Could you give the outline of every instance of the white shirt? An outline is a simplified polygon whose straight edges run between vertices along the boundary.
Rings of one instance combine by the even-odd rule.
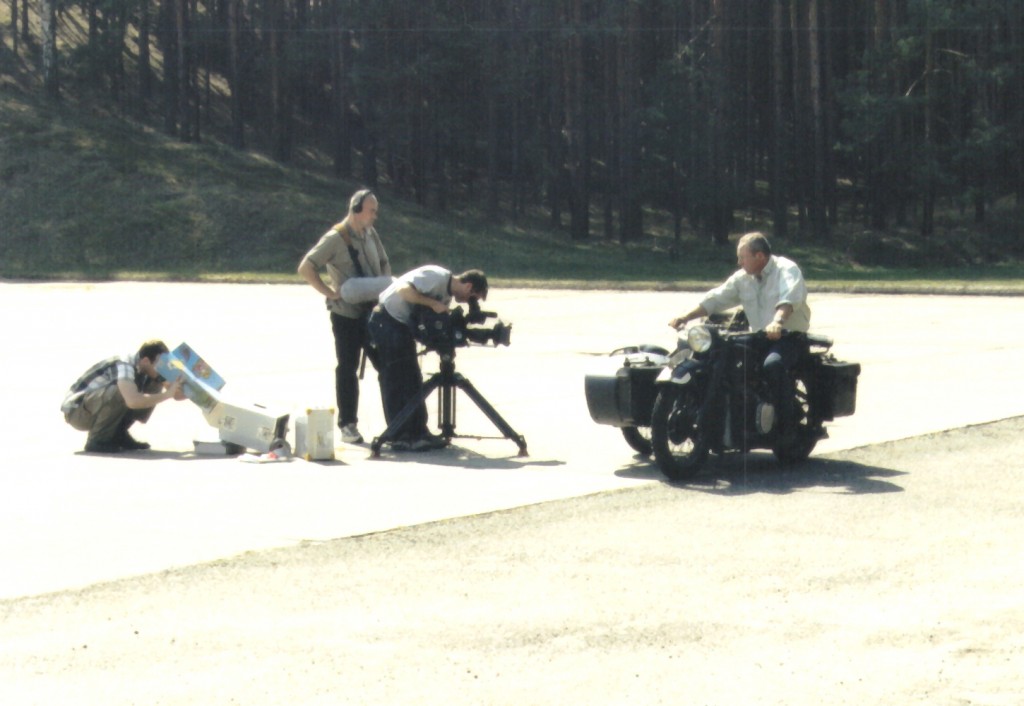
[[[426,265],[406,273],[400,277],[380,294],[379,301],[389,314],[397,320],[409,326],[414,324],[415,305],[403,299],[397,291],[409,283],[418,293],[441,302],[446,305],[450,303],[452,296],[448,289],[452,274],[446,269],[433,265]]]
[[[807,303],[807,289],[800,269],[794,262],[786,258],[772,255],[759,276],[750,275],[740,269],[721,285],[708,292],[699,304],[711,315],[741,305],[753,332],[763,330],[773,320],[777,307],[782,304],[790,304],[794,309],[783,326],[786,330],[804,332],[808,331],[811,311]]]

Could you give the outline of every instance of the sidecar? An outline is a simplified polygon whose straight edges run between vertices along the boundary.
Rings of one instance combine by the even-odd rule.
[[[600,369],[585,376],[585,394],[590,415],[595,422],[620,428],[627,443],[635,450],[643,454],[651,453],[650,438],[651,415],[656,395],[655,381],[661,371],[670,361],[670,351],[655,345],[641,345],[617,349],[611,353]]]

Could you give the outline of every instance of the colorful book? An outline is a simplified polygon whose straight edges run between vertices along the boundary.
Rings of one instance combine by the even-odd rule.
[[[168,381],[175,381],[180,375],[185,375],[185,382],[182,389],[185,396],[201,408],[207,411],[217,404],[218,398],[217,392],[224,387],[225,381],[212,367],[187,344],[183,343],[172,351],[159,357],[156,363],[157,372]]]

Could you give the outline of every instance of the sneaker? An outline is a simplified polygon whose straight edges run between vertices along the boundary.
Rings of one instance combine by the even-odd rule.
[[[450,439],[446,438],[440,434],[435,435],[428,433],[429,434],[425,437],[431,444],[434,449],[445,448],[450,445]]]
[[[355,423],[351,423],[341,427],[341,438],[342,442],[352,444],[361,444],[364,440]]]
[[[429,435],[416,439],[411,442],[410,450],[415,451],[426,451],[444,448],[448,444],[447,440],[440,436]]]
[[[142,450],[147,450],[151,448],[150,443],[139,441],[126,432],[118,438],[116,443],[120,445],[123,450],[131,451]]]
[[[120,444],[112,440],[91,440],[86,443],[84,450],[88,453],[119,453],[125,450]]]
[[[390,447],[392,451],[399,452],[412,451],[412,443],[408,440],[400,439],[390,442]]]

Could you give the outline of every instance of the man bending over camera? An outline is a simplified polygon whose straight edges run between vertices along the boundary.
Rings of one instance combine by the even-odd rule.
[[[371,341],[377,350],[380,389],[385,418],[389,425],[409,403],[420,395],[423,383],[422,375],[417,358],[414,334],[416,306],[424,306],[440,314],[448,312],[451,300],[464,304],[472,299],[486,300],[488,289],[486,275],[480,270],[470,270],[457,275],[439,266],[427,265],[407,272],[381,293],[378,304],[371,313],[368,324]],[[413,413],[395,433],[391,445],[392,450],[426,450],[443,447],[447,442],[443,437],[432,435],[428,429],[428,416],[425,402],[421,400]]]

